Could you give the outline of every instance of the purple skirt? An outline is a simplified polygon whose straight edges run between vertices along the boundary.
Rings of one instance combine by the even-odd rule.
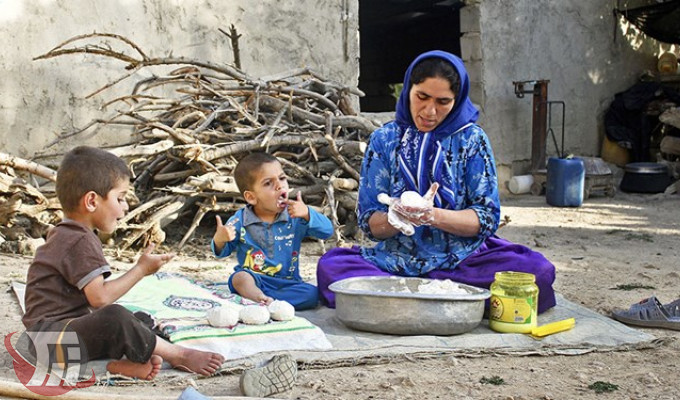
[[[501,271],[511,271],[531,273],[536,276],[536,283],[539,289],[538,312],[542,313],[556,304],[554,291],[552,285],[555,279],[555,266],[541,254],[521,245],[510,242],[496,236],[491,236],[472,254],[465,259],[454,270],[435,270],[425,274],[422,278],[439,279],[448,279],[457,282],[488,289],[495,279],[495,273]],[[327,288],[331,283],[347,278],[361,276],[390,276],[391,274],[382,270],[362,257],[358,245],[351,248],[335,248],[330,250],[319,259],[317,270],[317,280],[321,303],[331,308],[335,308],[335,294]]]

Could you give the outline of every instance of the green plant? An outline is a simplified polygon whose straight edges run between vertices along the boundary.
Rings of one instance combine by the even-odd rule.
[[[493,376],[489,378],[483,377],[480,379],[480,383],[483,384],[501,385],[505,383],[503,379],[501,377],[497,376]]]
[[[628,291],[638,289],[656,289],[654,286],[635,283],[631,283],[633,284],[620,284],[613,288],[610,289],[613,290],[621,290]]]
[[[608,382],[598,381],[595,382],[588,386],[589,389],[593,390],[597,393],[614,392],[612,391],[618,390],[618,385],[613,384]]]
[[[390,88],[392,97],[393,97],[397,102],[399,98],[403,87],[403,83],[398,83],[394,84],[390,84],[389,87]]]

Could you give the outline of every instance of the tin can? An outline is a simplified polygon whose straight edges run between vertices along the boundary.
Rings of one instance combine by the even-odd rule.
[[[491,293],[489,319],[489,325],[492,330],[503,333],[530,333],[537,325],[538,287],[535,283],[535,275],[528,273],[509,271],[495,273],[495,279],[490,288]]]

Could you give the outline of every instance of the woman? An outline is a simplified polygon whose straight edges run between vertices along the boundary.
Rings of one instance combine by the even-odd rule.
[[[501,216],[494,156],[486,133],[475,123],[479,114],[468,97],[470,83],[463,63],[457,56],[441,51],[430,51],[417,57],[406,71],[403,88],[396,109],[396,119],[373,132],[362,165],[358,204],[359,225],[369,238],[379,243],[374,247],[335,248],[323,255],[317,266],[317,279],[322,301],[330,307],[335,307],[334,294],[327,288],[331,283],[346,278],[358,276],[414,276],[435,279],[447,279],[479,287],[489,288],[496,272],[510,270],[535,274],[539,290],[538,313],[542,312],[556,305],[552,286],[555,276],[555,267],[540,254],[495,236]],[[404,191],[416,191],[427,199],[424,205],[402,204],[398,199]],[[377,199],[381,193],[387,193],[389,201]]]

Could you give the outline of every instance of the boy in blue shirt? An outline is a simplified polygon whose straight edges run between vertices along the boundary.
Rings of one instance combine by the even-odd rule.
[[[238,263],[228,282],[231,291],[253,301],[269,304],[274,300],[285,300],[299,310],[314,308],[318,302],[318,289],[313,285],[303,282],[299,272],[300,246],[305,237],[327,239],[333,234],[333,226],[329,219],[306,205],[303,201],[299,192],[296,199],[288,199],[289,188],[286,175],[276,157],[265,153],[252,153],[241,160],[234,170],[234,175],[238,188],[248,204],[233,215],[224,225],[220,216],[216,216],[217,227],[211,245],[213,253],[220,258],[229,256],[235,250]]]

